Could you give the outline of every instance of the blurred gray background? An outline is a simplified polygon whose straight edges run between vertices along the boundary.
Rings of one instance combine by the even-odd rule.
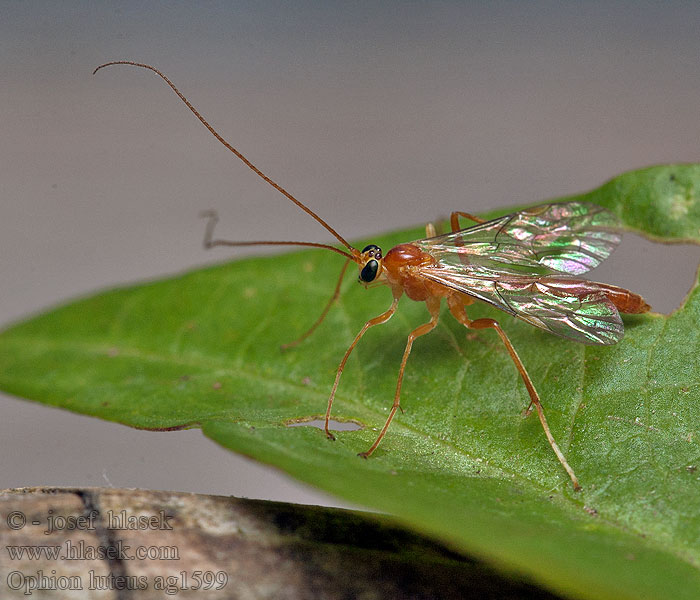
[[[116,285],[172,274],[243,252],[203,252],[199,210],[216,207],[223,218],[219,232],[230,239],[330,240],[320,227],[225,152],[154,74],[121,66],[90,75],[99,63],[120,58],[148,62],[167,73],[219,131],[269,174],[351,239],[444,217],[456,209],[477,212],[501,206],[538,201],[588,190],[624,171],[658,163],[699,161],[700,145],[700,4],[693,2],[317,2],[100,3],[96,2],[0,2],[0,203],[1,326],[66,300]],[[219,448],[195,430],[165,433],[143,432],[6,397],[0,397],[0,488],[29,485],[105,485],[167,489],[326,504],[337,501]],[[619,251],[595,277],[638,290],[664,313],[676,307],[690,287],[700,254],[697,248],[658,246],[628,235]]]

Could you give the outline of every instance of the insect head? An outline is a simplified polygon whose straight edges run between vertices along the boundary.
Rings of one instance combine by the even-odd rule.
[[[372,283],[381,273],[382,251],[380,247],[371,244],[363,248],[360,259],[360,270],[359,281],[362,283]]]

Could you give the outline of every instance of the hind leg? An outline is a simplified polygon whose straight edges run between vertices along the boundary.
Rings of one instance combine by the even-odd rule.
[[[468,319],[464,305],[458,297],[453,296],[447,299],[450,311],[455,318],[466,327],[470,329],[494,329],[502,340],[526,387],[531,400],[531,406],[534,405],[537,411],[542,428],[553,451],[571,479],[576,491],[581,489],[576,476],[554,439],[549,428],[539,396],[522,362],[509,339],[496,320],[484,318],[475,320]]]

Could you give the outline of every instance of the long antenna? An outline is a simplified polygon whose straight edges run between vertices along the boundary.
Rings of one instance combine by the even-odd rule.
[[[256,174],[312,217],[333,235],[340,243],[353,252],[357,252],[341,235],[324,220],[281,186],[266,175],[259,169],[240,152],[225,140],[207,121],[179,90],[161,71],[151,65],[129,61],[112,61],[99,66],[93,71],[93,75],[102,68],[114,65],[128,65],[151,70],[164,80],[190,110],[218,141],[228,149]]]
[[[231,241],[213,238],[214,229],[219,220],[216,211],[212,210],[207,210],[200,213],[200,217],[208,219],[203,242],[205,249],[209,249],[216,246],[226,246],[233,247],[267,245],[285,245],[302,246],[327,249],[343,256],[350,260],[354,260],[353,256],[338,248],[327,244],[312,242],[290,241]]]

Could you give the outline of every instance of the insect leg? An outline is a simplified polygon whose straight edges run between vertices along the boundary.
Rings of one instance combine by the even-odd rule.
[[[340,379],[346,363],[352,351],[362,337],[369,328],[373,326],[385,323],[391,318],[396,310],[400,296],[395,295],[392,303],[389,309],[385,312],[374,318],[367,321],[355,338],[347,350],[337,370],[335,379],[329,399],[326,413],[324,431],[329,439],[334,440],[335,438],[329,429],[329,423],[332,405]]]
[[[451,213],[450,222],[453,233],[462,229],[459,223],[459,218],[460,216],[471,220],[479,224],[486,222],[486,220],[465,212],[459,211],[455,211]]]
[[[312,334],[315,330],[325,318],[334,302],[338,299],[340,292],[343,279],[351,259],[347,259],[344,263],[332,296],[326,305],[317,321],[303,334],[297,339],[289,343],[281,345],[281,349],[285,350],[296,346]]]
[[[511,342],[496,320],[485,318],[472,321],[468,318],[464,306],[457,297],[449,297],[448,304],[450,311],[457,320],[468,328],[473,329],[495,329],[509,353],[511,358],[522,378],[531,399],[531,405],[535,406],[544,432],[553,451],[573,482],[574,488],[577,492],[581,488],[576,476],[563,455],[552,435],[547,422],[539,396],[523,364]]]
[[[425,302],[431,315],[430,321],[416,328],[409,334],[400,367],[397,382],[394,400],[391,410],[383,427],[376,440],[368,450],[358,455],[364,458],[369,457],[377,447],[383,438],[399,406],[400,398],[400,394],[405,367],[415,339],[433,330],[436,326],[439,320],[440,298],[432,297]]]
[[[478,225],[487,221],[468,213],[460,211],[455,211],[451,213],[450,221],[452,232],[456,232],[462,229],[459,222],[459,216],[475,221]],[[459,254],[460,262],[465,265],[469,262],[467,255]],[[455,245],[460,247],[464,245],[463,241],[459,239],[455,240]]]

